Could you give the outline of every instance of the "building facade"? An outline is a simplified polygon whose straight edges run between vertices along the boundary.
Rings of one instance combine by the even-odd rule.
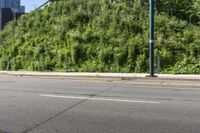
[[[0,29],[2,29],[5,24],[14,19],[18,19],[17,18],[25,13],[25,6],[21,6],[21,0],[0,0]]]

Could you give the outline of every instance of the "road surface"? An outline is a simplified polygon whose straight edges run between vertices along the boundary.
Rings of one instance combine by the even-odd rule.
[[[0,75],[0,133],[200,133],[200,86],[195,84],[196,83],[189,84],[183,81],[177,81],[179,84],[169,84],[170,81],[162,81],[148,82],[148,80],[118,80],[114,81],[110,80],[93,80],[89,79],[79,80],[74,79],[27,77],[17,77]]]

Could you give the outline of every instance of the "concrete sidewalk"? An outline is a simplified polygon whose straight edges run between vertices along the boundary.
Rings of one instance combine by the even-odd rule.
[[[139,78],[146,79],[150,78],[151,79],[163,79],[186,80],[200,80],[200,75],[183,75],[165,74],[154,74],[158,77],[152,77],[154,78],[148,77],[147,78],[148,74],[146,73],[96,73],[74,72],[73,73],[71,72],[37,72],[19,71],[0,71],[0,74],[12,75],[17,76],[32,76],[49,77],[67,77],[65,78],[71,77],[88,78],[112,78],[129,79],[134,79]]]

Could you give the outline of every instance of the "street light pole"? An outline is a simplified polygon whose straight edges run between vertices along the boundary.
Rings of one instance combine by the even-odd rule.
[[[150,66],[149,64],[150,72],[150,77],[154,77],[154,14],[155,16],[154,11],[154,0],[149,0],[150,4],[149,2],[150,8],[150,30],[149,45],[149,54]]]
[[[57,1],[55,0],[49,0],[47,1],[43,4],[37,8],[36,7],[35,11],[41,8],[51,2]]]

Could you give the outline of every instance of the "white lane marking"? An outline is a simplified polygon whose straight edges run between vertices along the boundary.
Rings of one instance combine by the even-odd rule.
[[[95,98],[85,97],[71,96],[57,95],[41,95],[39,96],[44,97],[59,98],[74,99],[90,100],[97,101],[108,101],[119,102],[134,103],[141,103],[154,104],[158,104],[161,102],[151,101],[146,101],[132,100],[117,99],[100,98]]]

